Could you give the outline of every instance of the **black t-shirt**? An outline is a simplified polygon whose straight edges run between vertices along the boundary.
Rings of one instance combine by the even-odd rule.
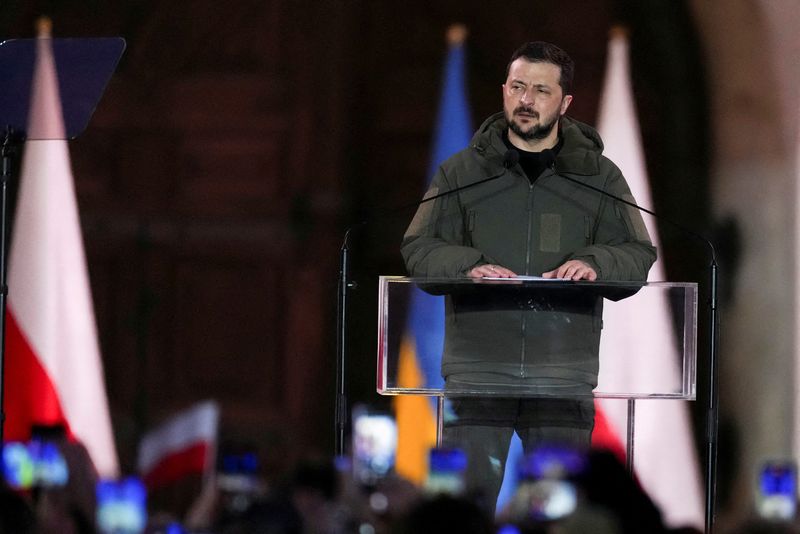
[[[563,145],[563,141],[560,135],[557,144],[553,147],[551,155],[544,152],[533,152],[522,150],[514,146],[510,141],[508,137],[508,132],[503,132],[503,140],[508,149],[516,150],[519,154],[519,163],[531,183],[534,183],[546,168],[551,164],[553,159],[558,153]]]

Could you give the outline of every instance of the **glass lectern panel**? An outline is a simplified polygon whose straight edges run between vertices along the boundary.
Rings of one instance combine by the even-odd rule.
[[[584,396],[636,399],[653,398],[695,400],[697,305],[697,285],[692,283],[558,281],[538,279],[436,279],[381,276],[379,294],[377,391],[385,395],[416,394],[442,396]]]

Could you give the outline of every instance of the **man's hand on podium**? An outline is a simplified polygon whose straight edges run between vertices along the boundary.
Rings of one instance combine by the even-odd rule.
[[[584,280],[595,281],[597,278],[597,274],[593,268],[583,261],[577,260],[569,260],[556,269],[542,274],[542,278],[551,279],[556,278],[570,280]]]
[[[468,276],[475,279],[486,277],[495,278],[513,278],[517,276],[513,271],[498,265],[486,264],[475,267],[469,271]]]

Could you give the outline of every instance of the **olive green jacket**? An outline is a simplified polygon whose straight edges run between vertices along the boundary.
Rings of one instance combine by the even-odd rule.
[[[445,161],[434,176],[426,198],[491,177],[498,178],[421,205],[404,236],[401,250],[410,276],[434,278],[464,277],[475,266],[485,263],[499,264],[521,275],[540,275],[574,258],[590,264],[601,280],[645,281],[656,254],[639,211],[562,177],[567,176],[633,202],[630,190],[619,169],[602,154],[603,144],[597,132],[586,124],[564,117],[561,122],[563,145],[554,162],[532,185],[518,164],[507,170],[503,164],[507,149],[501,136],[508,126],[501,112],[486,120],[473,137],[469,147]],[[472,294],[468,297],[452,295],[447,298],[443,375],[466,372],[494,372],[520,377],[560,378],[596,385],[602,301],[599,297],[567,305],[560,296],[558,305],[540,300],[534,305]]]

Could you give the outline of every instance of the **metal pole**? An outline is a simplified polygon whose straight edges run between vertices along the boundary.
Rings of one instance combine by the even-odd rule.
[[[339,457],[345,455],[345,438],[348,414],[348,407],[346,387],[346,337],[348,296],[349,290],[353,285],[349,280],[349,243],[350,228],[346,232],[340,252],[340,266],[338,288],[337,327],[337,364],[336,377],[337,389],[335,401],[335,455]]]
[[[444,395],[437,396],[437,417],[436,440],[436,444],[437,448],[442,447],[443,429],[443,423],[445,411],[445,399]]]
[[[635,399],[629,398],[627,401],[627,425],[626,448],[626,468],[629,474],[632,476],[634,475],[634,449],[635,427]]]
[[[709,307],[710,311],[709,340],[709,349],[707,431],[706,484],[706,502],[705,533],[712,534],[714,525],[717,465],[718,433],[719,412],[718,399],[718,360],[717,356],[719,336],[719,329],[717,312],[718,282],[718,265],[713,257],[710,272],[710,292]]]

